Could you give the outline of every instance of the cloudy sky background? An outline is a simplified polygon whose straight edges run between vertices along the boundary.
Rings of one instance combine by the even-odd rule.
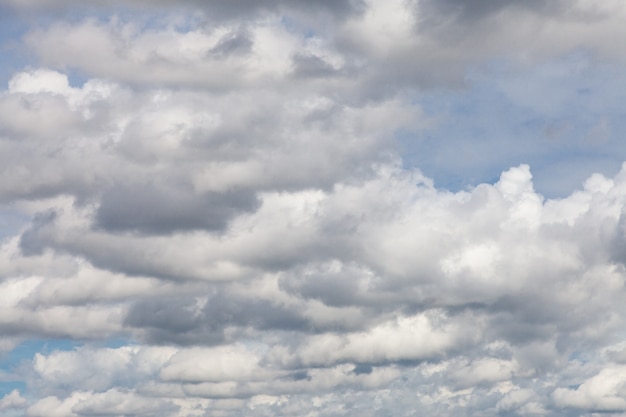
[[[626,89],[626,3],[620,0],[318,0],[154,1],[0,0],[0,417],[162,416],[167,417],[223,416],[626,416],[626,165],[624,93]]]

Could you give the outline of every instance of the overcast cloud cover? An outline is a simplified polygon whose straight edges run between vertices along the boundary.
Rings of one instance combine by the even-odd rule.
[[[159,1],[0,0],[0,417],[377,416],[626,416],[626,164],[624,95],[626,84],[626,3],[620,0],[219,0]]]

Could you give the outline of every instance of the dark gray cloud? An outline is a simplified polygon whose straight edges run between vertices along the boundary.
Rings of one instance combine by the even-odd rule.
[[[47,246],[45,239],[42,239],[42,235],[44,234],[46,229],[52,226],[58,214],[53,210],[48,210],[48,211],[36,214],[33,218],[31,227],[23,233],[20,238],[20,247],[23,253],[27,256],[41,254]]]
[[[233,332],[250,331],[265,332],[269,331],[288,332],[302,335],[332,330],[344,330],[346,326],[335,323],[321,324],[304,315],[301,309],[303,303],[295,303],[288,307],[273,300],[255,298],[252,294],[248,296],[239,296],[222,290],[218,287],[204,287],[203,291],[196,296],[188,295],[158,297],[142,300],[132,303],[124,320],[124,325],[131,329],[144,341],[152,344],[215,345],[224,343],[232,337]],[[232,336],[227,336],[226,332],[230,332]]]
[[[626,265],[626,211],[622,210],[619,217],[616,227],[613,234],[607,238],[610,242],[610,251],[612,259],[621,264],[624,268]]]
[[[195,309],[197,301],[192,298],[179,296],[180,297],[165,297],[138,301],[132,305],[124,321],[125,325],[141,330],[141,336],[147,343],[168,344],[172,343],[185,344],[203,344],[210,345],[224,342],[224,324],[215,319],[210,321]]]
[[[293,58],[294,68],[294,76],[308,78],[323,78],[335,75],[339,72],[330,64],[319,57],[314,55],[297,55]]]
[[[279,281],[279,285],[281,289],[287,292],[295,294],[308,299],[317,299],[327,305],[335,307],[358,304],[358,294],[359,280],[347,273],[323,274],[299,274],[295,274],[282,277]]]
[[[225,57],[234,54],[245,54],[250,52],[253,43],[248,34],[242,31],[231,33],[221,38],[217,45],[211,49],[209,53],[212,55],[216,55],[221,57]]]
[[[424,2],[420,2],[420,6],[426,12],[427,17],[429,12],[441,19],[456,17],[456,23],[464,23],[464,21],[473,21],[478,20],[508,9],[512,11],[520,10],[524,10],[539,14],[545,14],[551,12],[562,11],[567,4],[561,0],[428,0]]]
[[[341,0],[337,1],[331,0],[324,0],[312,2],[304,0],[284,0],[280,1],[264,0],[236,0],[226,3],[218,1],[204,2],[196,2],[203,7],[207,7],[209,11],[214,10],[233,16],[239,16],[248,13],[252,10],[275,10],[276,8],[299,9],[306,11],[321,11],[330,13],[339,16],[346,16],[362,9],[362,0]]]
[[[278,10],[293,10],[308,13],[320,13],[337,17],[346,17],[363,9],[362,0],[319,0],[312,2],[304,0],[234,0],[227,2],[216,0],[203,1],[199,0],[174,1],[170,0],[162,0],[150,1],[146,0],[114,1],[95,0],[87,4],[74,0],[59,0],[47,1],[31,0],[24,2],[13,0],[2,0],[0,4],[5,6],[8,10],[17,10],[29,12],[40,10],[48,11],[61,10],[85,11],[90,12],[97,10],[109,10],[122,8],[158,12],[164,8],[192,11],[201,9],[210,20],[217,19],[241,19],[265,12],[274,12]]]
[[[96,225],[106,230],[117,231],[136,231],[149,234],[163,234],[175,231],[201,229],[213,231],[221,231],[225,229],[230,219],[246,212],[254,211],[261,204],[253,192],[245,190],[219,192],[206,192],[196,196],[188,187],[146,184],[134,186],[122,186],[109,189],[103,193],[96,215]]]

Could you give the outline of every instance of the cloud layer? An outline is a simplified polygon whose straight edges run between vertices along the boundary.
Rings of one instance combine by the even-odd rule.
[[[459,189],[439,186],[405,155],[407,140],[434,165],[460,165],[473,154],[475,165],[490,165],[499,155],[557,153],[559,145],[536,142],[511,148],[505,138],[473,142],[476,131],[430,148],[425,137],[459,115],[476,115],[452,99],[443,110],[437,94],[470,94],[491,65],[516,68],[487,83],[530,114],[538,114],[545,137],[561,137],[571,131],[548,101],[514,87],[521,75],[555,68],[599,73],[623,68],[624,51],[612,39],[623,37],[625,8],[618,2],[410,1],[311,2],[263,1],[213,2],[93,2],[88,10],[72,1],[32,2],[1,1],[0,7],[26,22],[46,22],[8,36],[30,55],[31,64],[14,73],[0,93],[0,225],[8,224],[0,242],[0,353],[0,416],[340,416],[434,415],[449,416],[560,416],[623,415],[626,411],[626,347],[623,340],[626,263],[626,164],[615,174],[584,172],[587,179],[574,190],[561,188],[559,199],[538,192],[528,163],[501,166],[498,178]],[[624,159],[611,134],[612,112],[591,128],[598,158]],[[27,342],[45,340],[52,346],[26,354]],[[474,122],[496,126],[497,113]],[[72,349],[54,344],[70,340]]]

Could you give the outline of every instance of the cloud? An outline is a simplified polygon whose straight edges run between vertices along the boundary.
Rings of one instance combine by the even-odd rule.
[[[6,122],[6,138],[24,138],[4,142],[6,162],[23,154],[21,168],[6,164],[2,188],[7,198],[55,196],[63,188],[85,200],[96,197],[112,200],[101,209],[102,223],[113,222],[115,202],[136,187],[141,187],[143,204],[153,204],[156,199],[180,199],[189,201],[181,208],[193,212],[224,197],[225,209],[240,205],[244,211],[254,207],[254,189],[328,187],[338,178],[352,173],[360,175],[370,170],[371,158],[384,160],[386,155],[381,150],[389,141],[386,135],[390,119],[407,126],[417,123],[414,110],[396,99],[384,105],[344,106],[317,94],[284,98],[272,92],[244,92],[218,96],[182,91],[157,89],[134,94],[116,84],[97,80],[87,82],[82,88],[67,87],[65,75],[44,69],[16,75],[0,104],[21,109]],[[49,79],[54,79],[55,91],[37,86]]]
[[[123,392],[116,390],[110,390],[104,393],[94,394],[90,392],[76,392],[71,397],[61,400],[53,396],[43,398],[27,409],[26,415],[30,417],[47,416],[63,416],[108,415],[137,415],[156,416],[164,412],[172,412],[180,408],[162,401],[137,396],[130,392]]]
[[[209,231],[169,236],[120,235],[117,230],[107,231],[98,227],[98,213],[64,204],[61,214],[24,233],[21,248],[46,248],[86,259],[93,265],[113,272],[176,281],[204,281],[210,289],[211,282],[268,281],[273,289],[263,298],[251,288],[213,289],[213,294],[199,297],[195,293],[173,297],[160,295],[131,302],[123,323],[138,329],[152,329],[143,335],[150,340],[203,341],[215,343],[228,326],[262,329],[322,329],[343,324],[336,320],[326,320],[324,311],[361,309],[360,318],[350,324],[355,330],[381,314],[442,309],[475,311],[487,317],[495,336],[515,342],[549,339],[555,330],[582,331],[591,317],[605,317],[606,331],[616,325],[603,314],[602,303],[619,285],[620,268],[599,254],[612,254],[620,235],[615,232],[620,216],[618,206],[611,202],[619,192],[619,177],[612,181],[595,176],[586,189],[564,200],[545,200],[534,192],[527,165],[505,172],[496,185],[482,185],[471,191],[455,193],[440,192],[428,185],[414,186],[421,177],[394,169],[380,171],[377,177],[360,184],[337,186],[333,191],[261,194],[259,210],[238,217],[221,236]],[[153,289],[156,282],[141,278],[135,283]],[[591,294],[598,294],[598,302],[579,303]],[[274,236],[284,236],[283,242],[274,242]],[[570,284],[573,275],[581,287]],[[412,230],[412,235],[401,234],[399,230]],[[267,244],[273,245],[271,253],[265,250]],[[130,281],[128,297],[134,294]]]
[[[441,356],[461,344],[471,342],[472,337],[461,329],[458,322],[446,323],[446,318],[436,311],[432,311],[427,314],[410,317],[400,317],[373,327],[366,332],[354,333],[337,336],[327,334],[313,337],[297,350],[299,359],[305,366],[317,366],[346,361],[361,363],[379,363],[426,360]]]
[[[171,347],[140,348],[138,347],[126,346],[121,348],[85,348],[72,351],[55,351],[48,355],[36,354],[33,360],[32,369],[36,375],[42,390],[54,393],[63,388],[79,385],[85,390],[102,392],[114,387],[120,387],[131,388],[138,383],[145,382],[146,378],[155,375],[163,364],[177,352]],[[134,369],[132,373],[128,373],[130,369]]]
[[[39,57],[43,64],[59,68],[74,67],[93,77],[112,78],[141,85],[161,84],[206,88],[213,92],[259,86],[297,85],[301,89],[340,93],[348,100],[387,98],[405,89],[462,83],[467,69],[496,57],[512,59],[517,62],[544,61],[549,57],[584,50],[621,62],[624,58],[618,49],[612,48],[610,40],[622,35],[621,17],[625,11],[616,3],[607,3],[598,8],[584,2],[571,3],[537,1],[521,3],[511,1],[439,2],[369,1],[361,2],[316,3],[312,8],[331,10],[330,16],[343,16],[340,20],[317,19],[298,2],[260,2],[235,5],[238,21],[224,20],[211,21],[219,11],[210,3],[204,13],[210,23],[199,25],[197,19],[180,25],[148,26],[118,18],[107,21],[88,19],[74,23],[55,23],[26,34],[25,42]],[[337,74],[348,76],[338,81]]]
[[[234,381],[248,381],[256,379],[265,379],[258,366],[259,358],[242,347],[218,347],[211,349],[194,349],[181,352],[172,357],[160,372],[160,377],[166,381],[207,382]]]
[[[553,400],[557,406],[587,410],[594,412],[616,412],[626,410],[626,403],[624,400],[624,369],[621,367],[613,367],[608,369],[604,369],[594,376],[584,382],[574,389],[564,388],[559,388],[554,391],[553,396]]]
[[[18,409],[23,408],[27,404],[27,400],[21,396],[18,390],[14,390],[9,393],[3,396],[0,400],[0,411],[10,409]]]
[[[535,193],[528,165],[504,171],[498,183],[456,193],[436,190],[429,181],[418,174],[387,167],[369,180],[313,193],[270,193],[262,196],[259,211],[241,216],[221,237],[207,232],[200,237],[206,250],[218,238],[222,251],[215,256],[251,272],[239,278],[226,278],[220,283],[188,277],[172,287],[179,295],[166,295],[148,279],[148,292],[122,292],[115,296],[125,312],[114,321],[142,342],[180,345],[160,348],[168,355],[151,356],[152,365],[137,365],[147,348],[71,352],[37,356],[33,366],[43,387],[67,387],[79,380],[98,393],[134,387],[140,396],[169,389],[180,394],[208,398],[252,398],[263,393],[281,396],[354,388],[373,389],[398,381],[403,372],[442,364],[441,369],[419,378],[436,378],[454,394],[451,410],[462,397],[481,398],[485,392],[509,381],[521,383],[529,378],[546,378],[574,365],[567,359],[584,345],[602,347],[622,322],[619,311],[611,308],[622,296],[621,267],[611,259],[620,220],[623,173],[611,179],[596,175],[589,179],[584,188],[565,199],[547,200]],[[275,244],[270,255],[282,257],[290,262],[259,262],[258,244],[245,243],[266,233],[267,213],[276,213],[283,203],[283,220],[293,219],[291,242],[283,248]],[[492,401],[502,410],[520,409],[540,413],[547,391],[537,397],[525,391],[514,395],[503,389]],[[52,236],[62,232],[81,239],[110,236],[87,221],[72,222],[58,218]],[[606,407],[572,402],[567,380],[559,381],[551,397],[558,407]],[[31,286],[15,294],[31,293],[26,300],[44,296],[44,278],[18,281]],[[48,330],[68,318],[49,314],[62,308],[71,314],[81,308],[70,304],[46,312]],[[53,392],[60,408],[80,392]],[[91,371],[81,362],[106,364],[114,369]],[[156,237],[133,236],[140,248]],[[318,240],[343,250],[325,252]],[[74,297],[48,300],[63,305]],[[198,239],[197,235],[181,234],[178,239]],[[83,245],[64,247],[70,254]],[[108,408],[107,401],[97,400],[98,407]],[[59,248],[57,240],[52,240],[50,248]],[[397,234],[398,227],[412,234]],[[240,340],[255,340],[249,347]],[[101,272],[103,278],[117,276]],[[121,238],[113,230],[110,237]],[[29,303],[15,301],[24,308]]]
[[[155,29],[145,31],[130,24],[114,21],[104,23],[93,20],[88,20],[76,25],[59,24],[27,35],[26,42],[34,48],[46,64],[55,66],[61,64],[83,69],[99,77],[149,84],[163,83],[176,85],[203,86],[218,91],[269,82],[289,72],[290,58],[300,41],[275,22],[261,23],[247,29],[247,35],[242,35],[237,24],[220,27],[182,31],[171,28]],[[65,38],[64,48],[50,51],[48,46]],[[246,46],[235,53],[237,39]]]
[[[165,412],[171,412],[176,411],[179,407],[161,400],[156,401],[152,398],[147,398],[134,395],[130,392],[119,391],[114,389],[106,392],[94,395],[76,404],[72,409],[79,415],[121,415],[136,415],[157,416]]]
[[[162,234],[178,230],[200,229],[217,230],[223,230],[227,225],[230,219],[245,211],[252,211],[258,207],[258,202],[253,193],[244,191],[236,192],[232,191],[219,193],[211,192],[195,197],[193,191],[186,192],[179,187],[173,186],[169,187],[155,186],[148,184],[128,188],[121,186],[108,190],[102,195],[97,214],[97,225],[105,229],[122,231],[129,230],[152,234]]]
[[[620,70],[623,56],[613,40],[623,38],[623,7],[615,2],[592,7],[589,3],[416,1],[310,2],[293,1],[181,2],[128,2],[124,7],[96,2],[65,17],[76,1],[1,3],[19,18],[38,16],[46,21],[17,36],[33,65],[14,73],[0,94],[0,213],[17,213],[20,220],[0,241],[0,331],[6,338],[0,380],[18,383],[19,390],[2,393],[0,414],[11,417],[23,408],[27,416],[154,415],[170,417],[259,415],[366,416],[413,413],[444,416],[559,415],[623,411],[623,348],[619,335],[624,323],[626,165],[615,175],[595,173],[576,188],[555,197],[541,193],[533,162],[544,156],[598,147],[597,155],[622,152],[613,137],[620,125],[601,102],[619,103],[620,77],[610,89],[579,81],[604,66]],[[489,181],[467,180],[465,188],[448,187],[411,164],[398,142],[407,139],[430,165],[452,171],[478,165],[495,174]],[[51,346],[20,354],[20,340],[73,340],[72,349]],[[541,139],[527,140],[515,131],[531,124]],[[517,118],[495,121],[506,112],[519,112]],[[473,122],[445,129],[452,119]],[[580,49],[584,59],[562,58]],[[483,96],[471,88],[491,85]],[[589,145],[590,132],[601,140]],[[564,77],[572,82],[551,86]]]
[[[551,2],[543,0],[534,0],[522,3],[514,0],[493,1],[475,0],[466,2],[455,0],[438,1],[428,1],[422,6],[427,11],[434,14],[446,15],[450,15],[456,18],[455,23],[463,23],[463,21],[471,21],[484,19],[491,15],[501,13],[509,9],[528,10],[541,15],[550,15],[551,13],[560,14],[568,6],[562,1]],[[432,18],[438,17],[442,19],[442,16],[432,16]]]
[[[90,4],[91,8],[97,7],[108,10],[122,7],[126,8],[145,9],[152,11],[162,9],[168,10],[203,10],[213,18],[224,19],[230,19],[246,17],[252,15],[280,10],[290,10],[305,13],[322,14],[326,16],[335,16],[339,17],[360,11],[362,1],[344,0],[335,1],[325,0],[312,3],[302,0],[283,0],[279,1],[267,0],[236,0],[226,4],[219,1],[206,1],[194,0],[182,5],[178,2],[167,0],[149,1],[145,0],[119,1],[111,2],[98,0]],[[3,0],[2,2],[7,8],[24,12],[59,10],[64,11],[70,8],[79,8],[85,6],[81,2],[73,0],[54,0],[49,2],[38,0],[29,0],[24,2],[12,0]]]

